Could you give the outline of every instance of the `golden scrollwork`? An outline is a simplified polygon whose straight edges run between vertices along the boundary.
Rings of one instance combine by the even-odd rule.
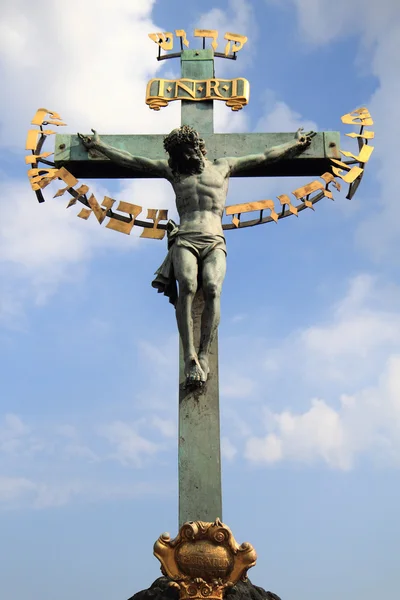
[[[157,111],[166,106],[170,102],[178,100],[193,101],[201,101],[214,100],[225,101],[226,105],[234,111],[240,110],[249,103],[250,89],[249,81],[243,78],[227,79],[212,79],[198,80],[183,78],[175,80],[155,78],[150,80],[147,85],[146,92],[146,104],[152,109]]]
[[[172,580],[170,585],[179,590],[181,600],[190,599],[194,600],[207,598],[211,600],[222,600],[225,589],[234,585],[240,580],[246,581],[248,569],[255,565],[257,556],[253,546],[247,542],[240,545],[236,542],[230,529],[218,519],[213,523],[199,521],[186,523],[180,528],[178,535],[175,539],[171,540],[169,534],[162,534],[154,545],[154,554],[161,563],[161,572]]]

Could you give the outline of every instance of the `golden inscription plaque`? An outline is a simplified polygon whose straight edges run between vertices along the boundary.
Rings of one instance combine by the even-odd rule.
[[[218,519],[213,523],[199,521],[186,523],[182,526],[177,537],[173,541],[167,533],[161,535],[154,545],[154,554],[161,563],[161,570],[163,574],[171,579],[170,585],[179,589],[181,600],[206,598],[212,600],[222,600],[226,588],[235,585],[238,581],[247,579],[247,570],[256,564],[257,555],[252,545],[246,542],[239,546],[235,540],[230,529]]]

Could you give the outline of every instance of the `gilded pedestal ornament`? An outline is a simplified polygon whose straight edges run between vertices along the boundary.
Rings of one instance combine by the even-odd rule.
[[[218,519],[213,524],[200,521],[185,523],[180,529],[178,536],[173,541],[167,533],[162,534],[154,545],[154,553],[161,563],[161,570],[164,575],[171,579],[170,586],[179,590],[180,600],[207,598],[211,600],[222,600],[225,590],[240,581],[247,581],[247,570],[256,564],[257,555],[251,543],[245,542],[240,545],[236,542],[230,529]]]

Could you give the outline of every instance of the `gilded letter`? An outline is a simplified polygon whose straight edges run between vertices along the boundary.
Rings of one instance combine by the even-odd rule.
[[[175,30],[175,35],[178,37],[182,38],[182,44],[186,46],[187,47],[189,47],[189,43],[187,39],[185,30],[181,29],[179,30]]]
[[[278,219],[278,215],[275,211],[274,202],[273,200],[263,200],[259,201],[242,204],[227,206],[225,212],[227,216],[232,215],[232,222],[237,228],[240,223],[240,215],[243,213],[252,212],[257,210],[261,211],[260,218],[263,210],[268,208],[270,211],[270,216],[276,223]],[[239,217],[235,217],[236,214]]]
[[[159,210],[155,209],[148,209],[147,219],[153,220],[153,228],[144,228],[142,233],[140,237],[145,238],[159,239],[163,239],[165,234],[165,230],[161,229],[157,229],[158,222],[162,220],[167,220],[168,216],[168,211],[164,209]]]
[[[67,125],[61,119],[60,115],[57,113],[44,108],[39,108],[31,122],[32,125],[38,125],[38,126],[51,124],[52,125],[63,126]],[[44,120],[47,114],[51,115],[54,118],[51,120]]]
[[[344,175],[342,175],[342,173],[341,169],[336,167],[332,167],[332,170],[334,174],[341,178],[345,182],[350,184],[354,182],[359,176],[363,171],[363,169],[359,167],[355,166],[349,172]]]
[[[37,155],[33,154],[32,154],[25,157],[25,160],[26,164],[32,164],[36,163],[38,159],[42,158],[46,158],[53,154],[53,152],[45,152]]]
[[[124,212],[130,215],[131,219],[129,222],[119,220],[111,217],[109,222],[107,223],[106,227],[129,235],[135,223],[136,218],[142,211],[142,207],[137,205],[132,204],[127,202],[121,201],[117,207],[117,211]]]
[[[223,98],[223,96],[219,91],[218,87],[219,89],[220,82],[216,79],[208,79],[210,80],[206,80],[206,96],[207,98],[211,98],[215,97],[212,95],[215,95],[216,97]]]
[[[172,32],[167,32],[163,33],[159,32],[160,33],[152,33],[148,34],[148,37],[154,41],[158,46],[165,50],[171,50],[173,47],[173,37],[174,37]]]
[[[292,204],[290,199],[287,195],[283,194],[284,195],[277,196],[283,208],[286,205],[288,205],[288,208],[291,213],[297,216],[298,216],[298,209],[294,206]]]
[[[54,168],[33,168],[28,170],[28,176],[30,179],[31,186],[34,191],[45,188],[52,181],[58,177],[59,170]]]
[[[239,34],[231,33],[227,32],[224,37],[228,42],[225,47],[225,55],[228,56],[231,50],[231,41],[235,42],[232,48],[232,52],[235,53],[242,49],[244,45],[248,39],[247,37]]]
[[[193,98],[197,97],[196,96],[196,92],[195,85],[197,83],[199,83],[192,80],[187,79],[183,79],[175,81],[176,89],[174,96],[178,97],[180,88],[188,94]],[[191,88],[187,85],[185,84],[190,83],[191,83],[192,87]],[[184,96],[179,96],[180,98],[184,98]]]
[[[373,121],[369,112],[365,107],[364,107],[348,113],[341,117],[342,123],[346,124],[364,126],[369,126],[373,125]]]
[[[218,32],[217,30],[195,29],[194,32],[194,36],[197,37],[209,38],[213,39],[213,41],[211,45],[214,51],[217,49],[218,45],[217,39],[218,37]]]
[[[35,151],[36,150],[38,137],[40,135],[50,135],[55,134],[55,131],[49,130],[44,130],[37,129],[33,130],[29,130],[28,132],[25,150],[31,150]]]
[[[374,149],[374,147],[370,145],[364,144],[361,149],[359,155],[355,155],[350,152],[341,150],[341,153],[345,156],[353,159],[358,161],[359,162],[364,163],[368,162],[371,155]]]

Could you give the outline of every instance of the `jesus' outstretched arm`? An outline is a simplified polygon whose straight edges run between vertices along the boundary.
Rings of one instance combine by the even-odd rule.
[[[86,136],[78,133],[79,138],[87,149],[94,149],[100,152],[115,163],[133,170],[150,173],[157,177],[170,178],[170,171],[167,160],[155,160],[139,156],[135,156],[126,151],[118,149],[103,142],[97,132],[92,128],[93,136]]]
[[[301,127],[296,133],[293,140],[284,144],[276,146],[266,150],[263,154],[257,154],[240,157],[224,158],[219,160],[228,162],[230,174],[238,174],[252,168],[269,164],[270,163],[302,153],[311,144],[312,138],[317,134],[313,132],[304,133]]]

